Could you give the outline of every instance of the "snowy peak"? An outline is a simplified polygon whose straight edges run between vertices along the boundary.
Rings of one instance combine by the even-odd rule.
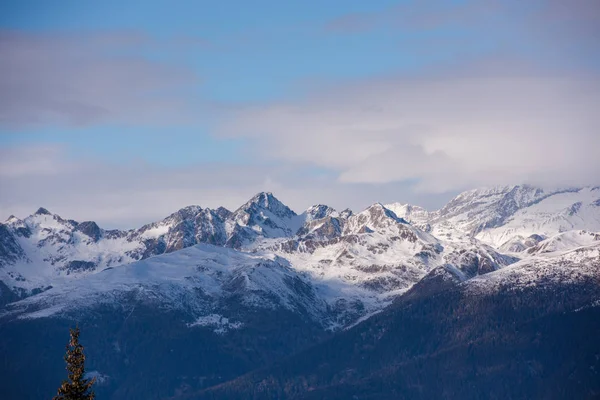
[[[270,192],[261,192],[235,211],[227,220],[226,227],[228,238],[228,246],[237,248],[251,243],[259,237],[267,238],[290,237],[296,233],[302,224],[301,218],[294,212],[278,200]]]
[[[303,214],[306,222],[310,222],[314,220],[319,220],[331,216],[337,216],[336,210],[324,204],[317,204],[319,205],[314,205],[308,208]]]
[[[351,234],[377,232],[382,232],[392,227],[396,227],[400,224],[407,224],[409,223],[405,220],[396,216],[396,214],[379,203],[376,203],[363,211],[348,218],[348,221],[344,230],[344,235]]]
[[[22,222],[22,220],[13,215],[11,215],[6,219],[5,224],[10,224]]]
[[[541,189],[526,185],[479,189],[471,190],[460,194],[438,211],[438,219],[451,219],[462,225],[462,228],[475,233],[482,229],[495,227],[500,225],[510,216],[520,209],[548,195]]]
[[[261,192],[256,195],[236,211],[237,212],[241,210],[247,212],[259,210],[267,210],[274,215],[280,218],[288,219],[296,216],[296,213],[281,202],[270,192]]]
[[[344,221],[332,207],[320,204],[309,207],[300,217],[304,222],[302,227],[298,230],[297,235],[305,239],[328,240],[341,236]]]
[[[480,223],[480,228],[473,232],[477,238],[495,246],[499,247],[519,236],[526,237],[537,235],[544,237],[550,237],[563,232],[574,230],[585,230],[593,232],[600,232],[600,208],[596,205],[600,200],[600,190],[592,188],[581,188],[579,189],[566,189],[543,194],[524,204],[512,213],[506,213],[502,216],[501,223],[491,223],[494,219],[488,219],[486,223]],[[499,202],[500,206],[506,202]]]
[[[595,188],[571,188],[546,190],[528,185],[511,186],[472,190],[459,194],[440,210],[428,213],[408,206],[392,204],[388,207],[405,216],[414,225],[440,238],[446,238],[450,240],[463,240],[469,237],[475,237],[499,249],[520,252],[535,244],[530,239],[538,236],[544,238],[553,236],[559,233],[575,229],[594,231],[600,231],[600,210],[596,204],[600,204],[600,191]]]
[[[400,218],[402,218],[410,223],[415,226],[424,231],[429,232],[431,229],[429,222],[432,217],[431,213],[421,207],[413,205],[400,203],[385,204],[386,208],[392,211]]]
[[[59,215],[51,213],[45,208],[40,208],[33,214],[25,218],[24,222],[28,225],[34,225],[51,228],[68,227],[74,227],[76,224],[76,222],[72,220],[66,220],[60,217]]]

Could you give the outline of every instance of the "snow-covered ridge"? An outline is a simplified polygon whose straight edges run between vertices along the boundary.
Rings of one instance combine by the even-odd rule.
[[[437,211],[429,211],[417,206],[396,203],[385,205],[377,203],[356,214],[348,210],[339,212],[326,205],[315,205],[298,214],[282,203],[271,193],[259,193],[233,212],[223,208],[211,209],[194,206],[186,207],[161,220],[130,231],[104,230],[92,221],[79,222],[62,218],[43,208],[23,219],[12,216],[0,227],[0,300],[25,298],[6,307],[10,312],[33,317],[41,317],[102,304],[118,305],[126,293],[149,299],[163,306],[185,310],[190,316],[190,326],[205,327],[226,332],[243,322],[223,309],[222,302],[236,288],[236,299],[249,307],[281,307],[303,313],[329,327],[344,327],[371,313],[377,312],[428,274],[446,269],[456,279],[477,284],[512,271],[516,274],[565,258],[570,251],[580,252],[598,245],[600,226],[600,187],[547,191],[529,185],[467,191],[461,194]],[[594,257],[579,260],[589,264]]]
[[[282,307],[307,313],[314,317],[326,312],[325,304],[313,302],[312,285],[290,267],[287,261],[272,254],[246,253],[206,244],[200,244],[172,253],[158,256],[114,268],[108,268],[80,279],[56,279],[52,288],[8,306],[7,312],[21,314],[21,318],[37,318],[72,312],[94,306],[105,305],[119,307],[127,302],[122,299],[134,297],[155,303],[162,307],[185,310],[197,318],[189,324],[203,325],[197,320],[222,311],[220,303],[230,297],[237,297],[247,306],[262,308]],[[299,291],[293,289],[303,283],[305,290]],[[227,323],[233,324],[230,328],[235,328],[235,321]],[[200,319],[205,322],[209,325],[206,319]]]
[[[589,245],[563,251],[550,252],[545,254],[539,254],[522,260],[507,267],[489,274],[478,276],[464,283],[471,293],[483,293],[502,289],[519,290],[527,287],[552,288],[556,286],[578,283],[587,282],[597,285],[600,278],[600,240],[595,240]]]
[[[430,212],[415,206],[397,203],[385,206],[413,224],[431,232],[438,237],[467,235],[478,239],[499,249],[503,246],[508,247],[511,241],[525,240],[535,235],[545,238],[571,230],[586,230],[592,232],[600,232],[600,187],[571,188],[548,191],[527,185],[471,190],[460,194],[439,210]]]

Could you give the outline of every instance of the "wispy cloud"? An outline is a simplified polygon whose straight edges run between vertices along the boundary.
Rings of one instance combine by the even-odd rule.
[[[143,50],[155,45],[148,36],[135,32],[69,33],[28,33],[17,31],[0,31],[0,123],[2,127],[16,129],[48,124],[69,125],[86,125],[98,122],[148,124],[184,122],[193,115],[191,104],[182,92],[189,85],[196,85],[200,81],[193,71],[186,68],[156,61],[145,55]]]

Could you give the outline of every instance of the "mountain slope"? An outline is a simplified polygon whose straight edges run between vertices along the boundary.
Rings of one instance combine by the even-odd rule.
[[[178,398],[193,399],[224,399],[244,397],[250,399],[288,398],[293,399],[356,399],[503,398],[589,398],[600,393],[598,376],[600,345],[594,337],[600,329],[600,244],[558,256],[522,262],[462,283],[442,268],[434,271],[383,312],[319,345],[277,363],[270,368],[257,371],[207,390]]]

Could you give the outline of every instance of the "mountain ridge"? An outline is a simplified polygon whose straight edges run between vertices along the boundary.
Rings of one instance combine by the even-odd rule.
[[[551,361],[536,354],[524,364],[506,367],[503,356],[494,350],[498,319],[514,318],[514,326],[531,324],[531,315],[542,315],[552,323],[534,322],[526,336],[515,336],[510,325],[501,331],[502,340],[513,340],[516,357],[541,330],[551,343],[580,340],[581,334],[559,330],[560,324],[570,321],[583,328],[587,323],[579,315],[595,315],[600,293],[600,187],[548,193],[529,187],[518,186],[465,192],[440,209],[431,212],[417,206],[376,203],[359,212],[339,211],[320,203],[298,214],[267,192],[259,193],[234,211],[187,206],[160,220],[129,231],[105,230],[92,221],[71,221],[43,209],[21,220],[13,216],[0,225],[0,334],[4,339],[0,352],[11,363],[0,367],[10,398],[46,398],[63,371],[60,352],[64,331],[76,321],[90,336],[90,370],[104,377],[98,388],[99,395],[116,399],[173,398],[185,393],[197,399],[229,392],[234,399],[249,382],[239,376],[282,361],[293,354],[329,353],[337,344],[319,345],[323,340],[353,337],[356,353],[336,355],[336,364],[314,366],[318,375],[282,375],[270,368],[268,376],[253,373],[267,392],[252,392],[255,398],[308,396],[309,392],[329,398],[368,393],[369,384],[385,387],[378,398],[395,398],[398,390],[409,390],[414,398],[443,397],[445,388],[463,396],[469,391],[445,375],[445,384],[423,394],[395,374],[399,387],[384,386],[385,376],[362,369],[357,361],[373,352],[380,356],[373,371],[394,371],[398,362],[415,368],[412,380],[423,384],[415,371],[423,368],[389,352],[388,347],[437,361],[426,349],[450,354],[444,365],[469,365],[461,353],[451,349],[475,346],[485,365],[488,356],[500,363],[490,378],[514,379],[529,370],[527,362],[555,371]],[[393,331],[402,325],[405,317],[421,330],[401,329],[380,343],[378,326]],[[35,392],[20,378],[27,369],[40,387]],[[573,364],[591,344],[584,348],[572,347],[573,355],[562,358]],[[577,372],[577,379],[589,382],[588,365]],[[464,343],[446,332],[457,331],[471,339]],[[399,304],[413,304],[415,308],[396,313]],[[578,393],[586,394],[596,386],[586,383]],[[514,394],[509,387],[496,387],[499,393]],[[443,373],[428,365],[433,375]]]
[[[334,286],[352,287],[351,294],[330,297],[331,303],[343,299],[362,302],[365,314],[385,306],[393,296],[400,294],[437,266],[451,264],[465,279],[501,268],[528,256],[552,237],[563,233],[565,224],[570,224],[574,231],[587,229],[600,232],[600,188],[586,188],[546,191],[528,185],[478,189],[461,193],[439,210],[430,212],[418,206],[376,203],[355,214],[346,210],[340,213],[327,205],[315,205],[298,214],[282,203],[271,192],[260,192],[234,211],[221,207],[216,210],[188,205],[159,221],[126,231],[101,229],[94,221],[79,222],[62,218],[42,207],[23,220],[12,216],[0,226],[0,266],[0,280],[21,297],[26,297],[71,278],[80,279],[108,268],[113,268],[202,244],[231,248],[243,252],[270,252],[291,262],[294,268],[320,285],[329,278]],[[583,235],[576,236],[574,240],[586,240]]]

